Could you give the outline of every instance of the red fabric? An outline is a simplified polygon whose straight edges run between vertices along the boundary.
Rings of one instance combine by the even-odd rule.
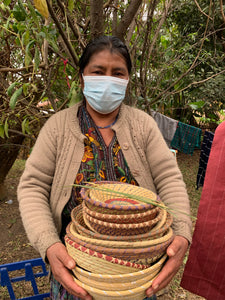
[[[191,292],[211,300],[225,300],[225,121],[217,127],[214,138],[210,154],[206,171],[206,175],[201,197],[198,212],[197,220],[192,243],[181,283],[181,286]]]

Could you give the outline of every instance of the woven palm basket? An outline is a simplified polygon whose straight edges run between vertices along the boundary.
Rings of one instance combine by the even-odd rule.
[[[125,299],[142,300],[146,297],[145,293],[146,289],[150,287],[152,282],[160,271],[167,257],[165,254],[159,261],[152,266],[146,269],[131,273],[114,275],[110,275],[99,273],[94,273],[88,272],[77,266],[75,268],[73,271],[76,277],[74,279],[77,284],[89,292],[89,293],[95,300],[99,300],[110,299],[108,300],[118,299],[116,300]]]
[[[116,299],[125,299],[142,300],[146,297],[145,292],[160,271],[167,257],[166,250],[174,238],[172,228],[171,230],[172,217],[166,210],[164,204],[158,199],[156,194],[146,189],[128,184],[109,182],[99,182],[90,184],[81,189],[81,195],[85,202],[72,210],[71,215],[72,222],[68,225],[65,239],[65,243],[69,254],[76,262],[76,266],[73,271],[76,278],[74,278],[75,282],[89,292],[89,293],[95,300]],[[150,219],[140,219],[151,215]]]
[[[79,279],[74,278],[74,281],[80,286],[87,291],[92,296],[94,300],[142,300],[146,297],[145,290],[150,287],[154,279],[154,278],[146,283],[136,288],[127,290],[117,291],[106,291],[108,290],[94,288],[87,285],[78,280]]]
[[[84,236],[102,240],[117,241],[139,241],[151,239],[155,239],[164,235],[165,233],[171,225],[172,223],[172,216],[164,210],[163,215],[160,221],[156,224],[152,230],[144,234],[135,235],[127,236],[111,236],[94,232],[94,231],[87,227],[83,219],[82,206],[83,205],[79,205],[72,210],[71,215],[72,221],[74,224],[78,233],[79,233]]]
[[[157,202],[157,195],[151,191],[147,189],[129,184],[123,184],[116,182],[108,182],[100,181],[102,182],[97,182],[89,184],[81,189],[81,196],[85,201],[89,209],[99,212],[107,214],[127,214],[136,212],[143,212],[154,208],[155,206],[149,203],[145,203],[140,200],[145,198],[153,202]],[[140,201],[131,197],[135,197],[133,196],[139,197]]]
[[[135,261],[138,259],[149,259],[151,262],[151,259],[157,256],[157,257],[164,254],[168,246],[169,246],[173,239],[173,234],[172,229],[169,229],[169,233],[162,237],[162,242],[159,244],[154,245],[145,247],[140,246],[139,248],[120,248],[119,243],[117,248],[108,247],[100,246],[98,245],[85,242],[78,237],[76,237],[71,234],[68,235],[70,239],[81,246],[83,246],[89,249],[90,250],[94,251],[117,258],[124,260],[131,261],[129,260]]]
[[[147,277],[153,273],[157,271],[159,272],[164,264],[167,257],[167,255],[164,255],[155,263],[150,267],[146,268],[143,270],[137,270],[137,272],[134,272],[123,274],[110,275],[106,274],[85,271],[85,270],[76,265],[76,266],[73,270],[77,276],[78,273],[81,276],[88,278],[85,280],[92,280],[96,282],[101,282],[103,287],[104,287],[105,284],[112,283],[127,283],[134,282],[136,281]]]
[[[83,212],[96,219],[113,223],[120,223],[124,224],[131,223],[138,223],[145,222],[151,220],[155,218],[159,210],[159,206],[152,209],[145,211],[141,213],[125,214],[108,214],[110,213],[105,214],[89,209],[84,200],[82,203],[83,208]]]
[[[93,279],[88,278],[85,276],[84,276],[75,270],[74,269],[74,273],[77,279],[83,283],[89,286],[94,288],[101,289],[109,291],[120,291],[132,289],[136,288],[142,285],[151,280],[158,274],[159,270],[160,269],[157,269],[145,277],[142,278],[135,281],[125,282],[115,282],[111,281],[106,283],[101,281],[97,281]]]
[[[90,272],[113,275],[111,274],[123,274],[130,273],[149,268],[149,265],[145,265],[128,261],[123,260],[94,251],[87,248],[71,240],[66,234],[65,238],[65,242],[67,250],[70,256],[73,257],[77,264],[82,268]]]
[[[88,214],[83,209],[83,214],[84,220],[87,226],[88,227],[92,229],[92,230],[101,234],[104,234],[112,236],[113,235],[121,236],[142,234],[150,231],[159,221],[162,217],[163,211],[162,209],[159,209],[158,213],[155,217],[154,219],[147,221],[139,223],[113,223],[105,221],[100,220],[93,217]]]
[[[110,248],[133,249],[143,248],[161,244],[170,239],[173,235],[172,229],[170,227],[168,230],[164,235],[164,236],[154,239],[148,239],[140,241],[109,241],[111,240],[98,239],[91,237],[84,236],[78,232],[74,224],[72,222],[67,226],[66,230],[67,236],[73,240],[78,242],[82,241],[87,244],[91,244]]]

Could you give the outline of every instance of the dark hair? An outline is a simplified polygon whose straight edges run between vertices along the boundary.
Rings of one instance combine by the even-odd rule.
[[[104,50],[108,50],[112,53],[115,52],[121,55],[122,55],[126,62],[127,68],[129,73],[131,73],[132,64],[129,52],[125,44],[118,38],[114,36],[99,36],[88,43],[79,61],[80,74],[81,73],[83,73],[84,69],[89,62],[92,56],[95,54]]]

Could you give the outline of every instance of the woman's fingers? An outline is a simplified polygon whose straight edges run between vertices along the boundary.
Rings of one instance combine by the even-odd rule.
[[[90,300],[92,299],[84,289],[77,285],[74,281],[72,276],[71,275],[70,271],[68,271],[65,267],[60,269],[59,269],[61,273],[60,272],[60,277],[54,275],[57,281],[59,281],[68,292],[70,294],[77,296],[82,299]]]
[[[67,268],[71,270],[72,269],[76,266],[74,259],[70,256],[69,256],[65,246],[61,243],[56,243],[47,249],[47,256],[51,255],[50,256],[50,259],[56,259],[56,263],[58,263],[58,260]]]
[[[148,297],[149,297],[165,287],[166,287],[175,275],[179,269],[183,261],[183,259],[188,247],[188,242],[185,238],[178,236],[176,236],[174,240],[169,247],[168,246],[167,253],[169,258],[162,270],[161,270],[159,274],[153,282],[151,287],[145,291]]]
[[[69,256],[65,246],[61,243],[56,243],[47,249],[47,257],[49,261],[53,275],[58,282],[63,285],[63,286],[68,292],[69,293],[82,299],[89,300],[93,299],[92,298],[84,289],[77,285],[74,281],[70,270],[74,268],[75,266],[75,261]]]

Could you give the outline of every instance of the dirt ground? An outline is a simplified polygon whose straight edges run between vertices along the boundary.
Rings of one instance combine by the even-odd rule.
[[[22,223],[18,209],[18,205],[16,193],[18,182],[24,167],[24,161],[20,160],[17,160],[7,177],[6,184],[8,188],[8,198],[4,201],[0,202],[0,265],[8,263],[40,257],[39,253],[36,252],[30,244],[26,236]],[[195,191],[195,183],[197,172],[200,151],[195,151],[193,156],[178,153],[177,158],[182,172],[188,188],[188,190],[192,205],[192,214],[196,215],[197,212],[198,202],[200,198],[200,191]],[[191,300],[198,299],[196,300],[205,299],[185,291],[179,285],[182,274],[183,266],[170,286],[165,292],[165,294],[159,297],[159,300],[170,300],[174,299],[178,300],[182,299]],[[29,283],[19,283],[14,283],[14,289],[17,298],[24,298],[32,295],[32,289]],[[39,292],[49,292],[49,285],[45,277],[41,279],[38,279]],[[0,299],[5,300],[10,299],[6,288],[0,287]],[[8,200],[12,200],[12,204],[7,203]]]

